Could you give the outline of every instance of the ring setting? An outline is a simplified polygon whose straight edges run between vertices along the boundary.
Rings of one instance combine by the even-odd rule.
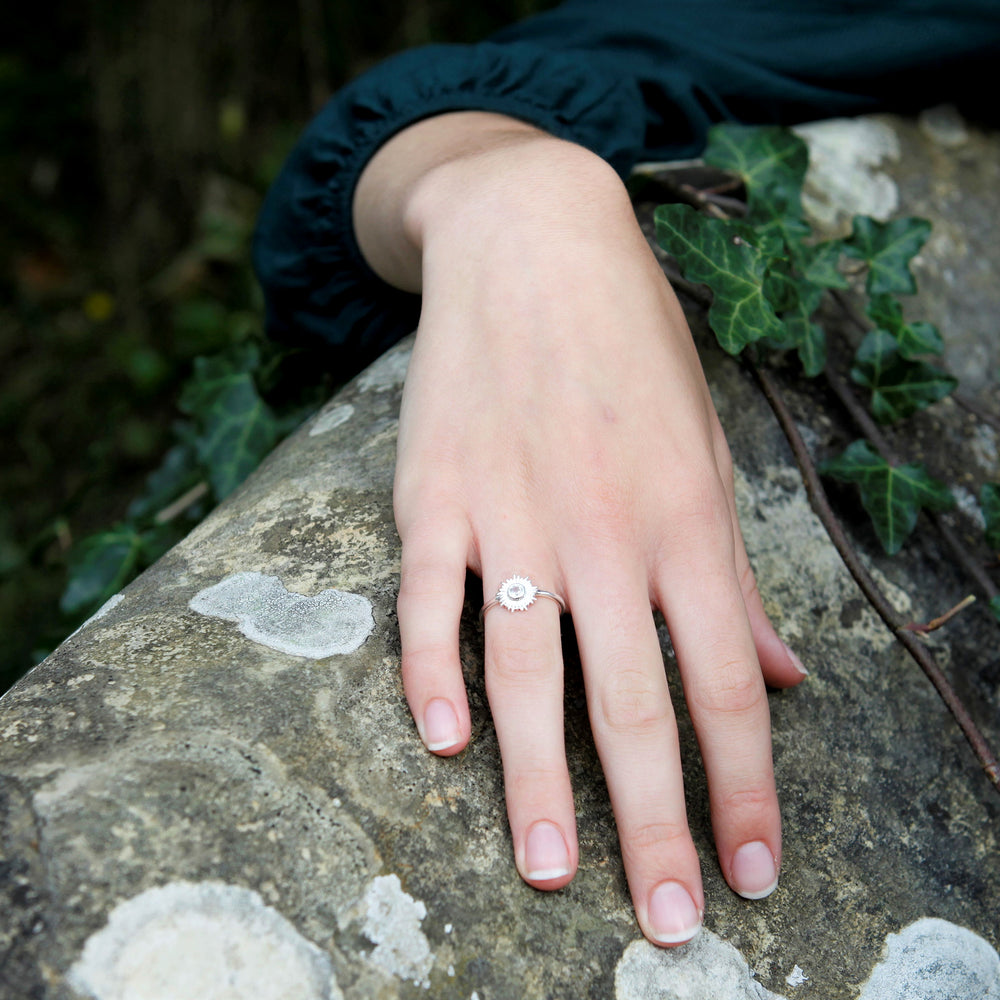
[[[493,599],[484,605],[480,613],[480,621],[484,618],[487,611],[496,606],[500,606],[511,612],[527,610],[539,598],[548,598],[558,604],[562,614],[566,609],[565,602],[561,597],[551,592],[540,589],[527,576],[513,575],[502,582]]]
[[[497,592],[495,599],[500,605],[510,611],[518,611],[525,610],[535,601],[538,589],[527,577],[513,576],[503,582]]]

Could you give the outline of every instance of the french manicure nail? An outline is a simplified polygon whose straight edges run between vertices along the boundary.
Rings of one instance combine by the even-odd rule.
[[[439,751],[451,747],[460,742],[461,736],[457,716],[450,703],[444,699],[436,698],[428,703],[425,710],[421,735],[428,750]]]
[[[667,881],[658,885],[651,894],[648,907],[648,917],[655,940],[662,944],[678,944],[691,940],[701,928],[701,916],[691,896],[682,884],[672,881]]]
[[[531,827],[526,837],[525,854],[526,877],[533,881],[545,881],[563,877],[569,873],[569,853],[561,830],[554,823],[547,821],[538,821]]]
[[[776,861],[769,847],[765,843],[757,841],[742,845],[733,856],[731,883],[737,893],[747,899],[761,899],[769,895],[776,888],[778,881]]]
[[[801,660],[787,644],[783,642],[783,645],[791,661],[797,670],[803,675],[808,676],[809,672],[804,665]]]

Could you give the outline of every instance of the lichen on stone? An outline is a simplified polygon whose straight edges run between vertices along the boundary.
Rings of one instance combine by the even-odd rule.
[[[420,985],[427,985],[434,958],[429,943],[420,926],[427,913],[425,905],[405,892],[397,875],[391,874],[374,878],[363,897],[365,912],[364,935],[377,946],[369,957],[374,963],[389,973]]]
[[[288,591],[278,578],[255,572],[243,572],[228,576],[218,583],[199,592],[188,602],[191,609],[201,614],[236,622],[241,632],[251,640],[285,653],[316,659],[353,652],[361,646],[375,628],[371,601],[362,595],[329,589],[311,597]]]
[[[209,880],[201,883],[177,882],[147,890],[113,908],[104,927],[92,935],[66,977],[75,990],[95,1000],[176,1000],[187,997],[202,1000],[343,1000],[328,956],[301,935],[286,918],[269,906],[252,890]]]
[[[735,947],[709,930],[703,929],[690,943],[676,948],[664,949],[656,947],[644,939],[633,941],[626,949],[618,963],[615,973],[615,1000],[718,1000],[785,1000],[766,989],[754,979],[746,960]]]
[[[988,942],[971,931],[942,919],[924,918],[887,937],[884,956],[861,991],[861,1000],[1000,1000],[1000,956]],[[645,940],[634,940],[624,952],[615,971],[615,1000],[731,1000],[787,1000],[757,983],[746,960],[736,948],[710,931],[703,929],[691,943],[675,949],[658,949]],[[785,982],[794,987],[805,984],[810,979],[797,964]]]
[[[884,956],[863,988],[860,1000],[1000,1000],[1000,956],[988,942],[968,929],[941,919],[924,918],[887,937]]]
[[[309,430],[310,437],[326,433],[344,424],[354,415],[355,409],[351,403],[341,403],[325,408],[317,414]]]

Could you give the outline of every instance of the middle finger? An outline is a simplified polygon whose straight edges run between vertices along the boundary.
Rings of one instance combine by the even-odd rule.
[[[589,560],[582,577],[569,578],[586,581],[579,592],[571,588],[575,627],[579,641],[592,728],[607,782],[618,829],[626,872],[639,923],[647,937],[658,944],[679,944],[691,939],[700,927],[704,903],[698,857],[688,828],[676,722],[669,695],[663,660],[650,606],[648,585],[636,559],[628,564],[638,567],[631,575],[619,562]]]

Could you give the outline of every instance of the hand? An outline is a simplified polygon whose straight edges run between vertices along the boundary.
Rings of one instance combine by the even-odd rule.
[[[803,671],[767,621],[742,543],[734,507],[730,457],[682,312],[636,223],[623,187],[610,168],[584,150],[500,117],[472,113],[421,122],[386,145],[365,172],[355,205],[360,242],[372,265],[404,287],[423,287],[423,310],[403,397],[394,503],[403,549],[399,611],[405,692],[424,743],[439,755],[457,754],[469,741],[470,721],[457,648],[467,566],[484,578],[484,601],[515,571],[565,598],[577,632],[594,738],[607,779],[633,902],[644,934],[658,944],[678,944],[697,933],[704,905],[698,860],[687,826],[677,732],[651,607],[661,608],[670,631],[707,773],[715,836],[723,874],[737,893],[756,899],[774,889],[780,864],[780,820],[773,776],[765,683],[784,688],[802,680]],[[569,883],[578,864],[574,809],[564,751],[562,673],[557,604],[543,599],[522,614],[496,608],[486,614],[486,684],[502,756],[515,860],[523,879],[543,890]],[[415,172],[380,203],[375,195],[393,160]]]

